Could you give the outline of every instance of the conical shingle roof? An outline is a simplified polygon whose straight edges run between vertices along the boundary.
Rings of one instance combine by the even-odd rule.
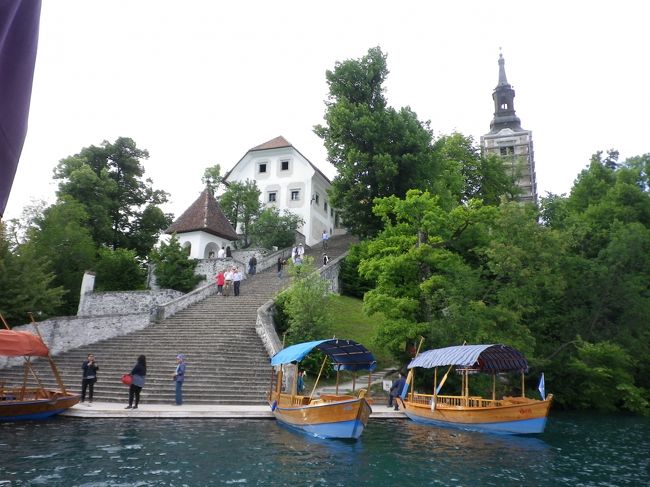
[[[166,234],[178,233],[186,233],[196,231],[202,231],[208,233],[230,240],[238,240],[236,232],[222,211],[213,195],[206,188],[192,205],[178,218],[173,223],[165,232]]]

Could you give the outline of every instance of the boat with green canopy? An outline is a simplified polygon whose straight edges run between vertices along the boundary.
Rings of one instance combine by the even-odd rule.
[[[370,374],[376,367],[376,361],[373,355],[362,345],[352,340],[336,339],[329,339],[302,343],[290,346],[280,351],[271,358],[271,365],[275,368],[269,395],[269,403],[276,419],[287,426],[318,437],[331,438],[356,439],[360,437],[366,425],[371,412],[371,408],[367,394],[370,384]],[[313,350],[320,350],[325,356],[318,377],[309,395],[299,394],[297,390],[297,364]],[[368,389],[361,389],[357,392],[353,383],[352,394],[339,394],[339,375],[341,371],[351,371],[356,378],[356,371],[368,371]],[[321,375],[328,360],[337,374],[336,394],[321,394],[318,398],[314,396]],[[283,390],[283,376],[287,384]]]

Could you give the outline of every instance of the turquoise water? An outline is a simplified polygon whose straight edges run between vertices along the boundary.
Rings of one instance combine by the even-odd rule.
[[[361,439],[355,442],[317,440],[285,429],[274,421],[118,419],[85,420],[70,418],[59,418],[42,423],[0,424],[0,486],[193,486],[231,485],[278,486],[344,486],[361,485],[384,486],[521,486],[650,486],[650,419],[644,418],[566,414],[557,414],[551,417],[546,433],[536,438],[503,437],[422,426],[406,420],[371,420]]]

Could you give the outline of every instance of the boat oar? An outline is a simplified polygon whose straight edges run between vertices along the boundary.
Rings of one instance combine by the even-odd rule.
[[[67,396],[67,391],[60,375],[57,367],[51,355],[48,346],[48,353],[47,357],[50,364],[51,369],[60,388],[62,393]],[[38,335],[43,342],[43,338],[31,311],[28,314],[31,320],[31,322]]]
[[[318,375],[310,395],[310,401],[312,399],[322,373],[328,357],[326,354],[322,364]]]

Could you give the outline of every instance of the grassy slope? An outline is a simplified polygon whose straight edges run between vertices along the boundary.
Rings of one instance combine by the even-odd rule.
[[[369,317],[364,314],[362,308],[363,303],[359,299],[343,296],[334,295],[331,299],[331,307],[333,315],[332,326],[332,331],[335,336],[341,338],[354,340],[366,346],[373,354],[377,360],[379,369],[393,365],[394,361],[389,354],[378,348],[374,343],[374,339],[376,334],[377,324],[382,321],[376,316]]]

